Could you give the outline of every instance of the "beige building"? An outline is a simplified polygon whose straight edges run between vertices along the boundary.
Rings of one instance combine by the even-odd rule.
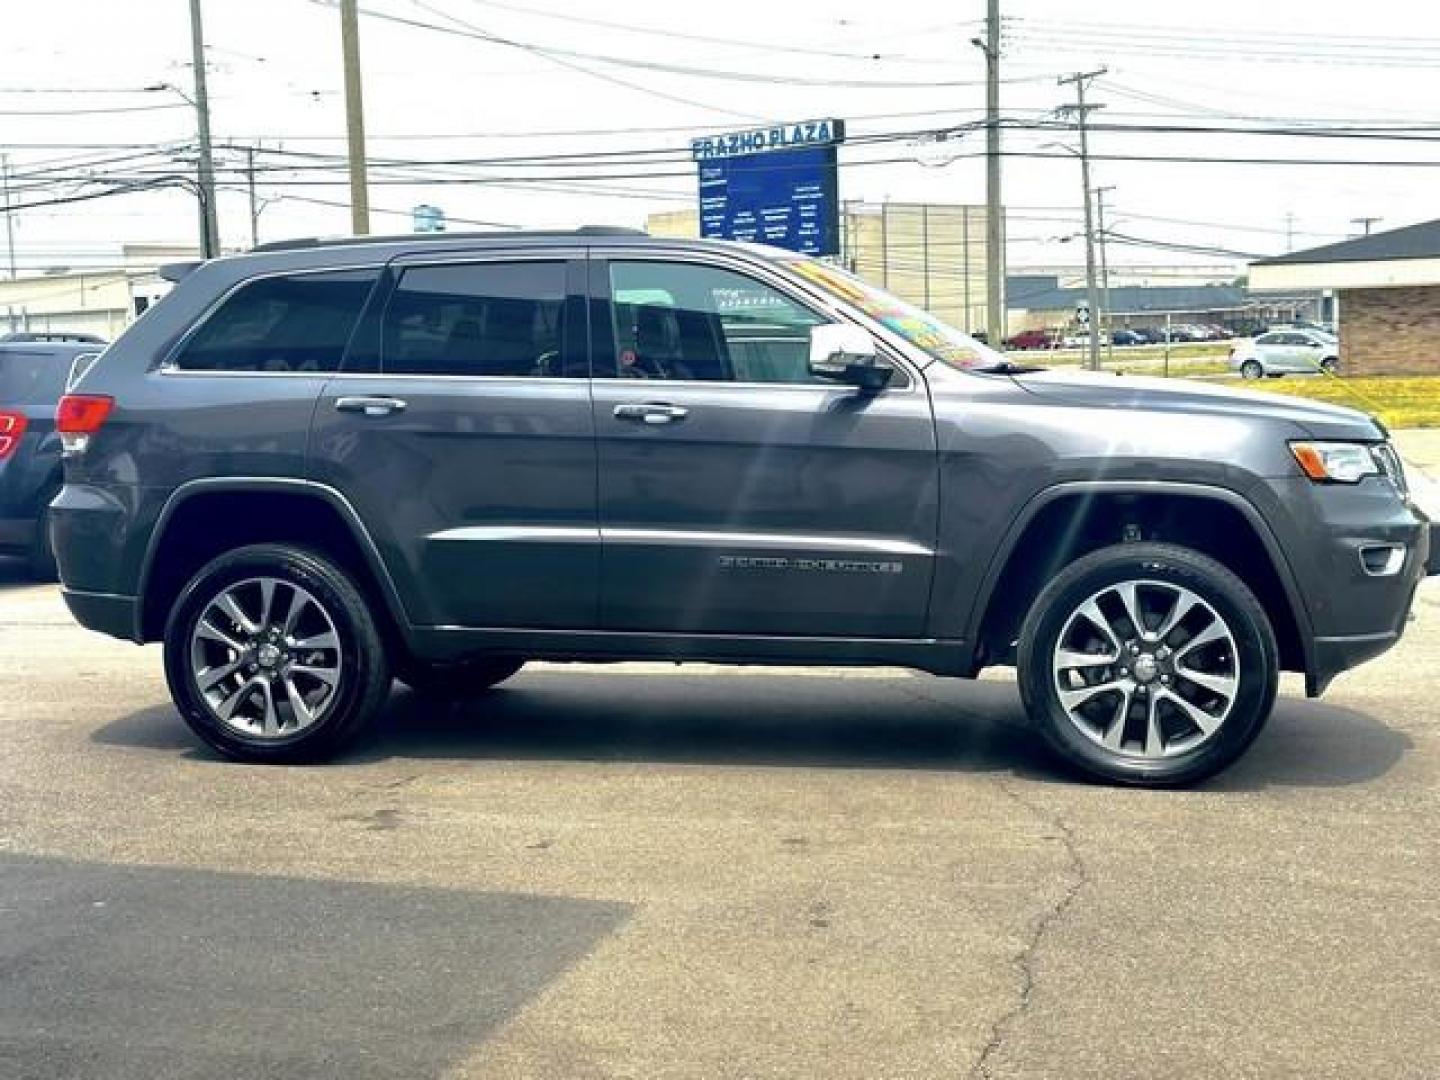
[[[158,277],[157,269],[161,264],[198,258],[195,248],[181,245],[131,244],[117,247],[115,260],[110,267],[88,268],[61,268],[48,272],[30,272],[13,279],[0,280],[0,333],[15,331],[64,331],[93,333],[111,341],[170,287]]]
[[[1373,234],[1344,242],[1258,261],[1251,265],[1250,282],[1252,289],[1318,289],[1335,290],[1342,370],[1352,374],[1407,374],[1440,372],[1440,224],[1439,220]]]
[[[969,333],[986,329],[986,280],[985,207],[977,206],[884,202],[877,204],[852,202],[845,204],[841,224],[842,261],[848,268]],[[698,211],[685,210],[651,214],[647,219],[647,231],[654,236],[693,238],[699,235]]]

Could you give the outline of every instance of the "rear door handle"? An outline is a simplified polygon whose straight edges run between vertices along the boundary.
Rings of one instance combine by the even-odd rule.
[[[614,407],[613,414],[617,419],[628,420],[636,420],[653,425],[665,424],[683,420],[688,414],[689,410],[685,407],[667,403],[655,402],[634,404],[619,404]]]
[[[338,398],[335,402],[335,409],[344,412],[358,412],[370,417],[386,416],[403,411],[407,404],[404,400],[390,397],[368,396],[347,396]]]

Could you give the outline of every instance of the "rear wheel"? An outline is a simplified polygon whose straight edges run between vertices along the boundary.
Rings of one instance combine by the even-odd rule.
[[[1263,366],[1257,360],[1251,359],[1246,361],[1241,365],[1240,372],[1242,377],[1249,380],[1253,380],[1261,378],[1264,374]]]
[[[1245,584],[1221,564],[1190,549],[1166,544],[1136,543],[1101,549],[1069,566],[1040,594],[1021,628],[1019,659],[1020,686],[1028,710],[1051,746],[1069,762],[1093,776],[1114,782],[1145,786],[1172,786],[1198,782],[1234,762],[1260,732],[1271,710],[1278,683],[1278,649],[1266,614]]]
[[[423,663],[409,660],[397,670],[396,677],[418,693],[439,698],[463,698],[481,694],[517,673],[524,664],[524,660],[509,658],[477,658],[451,663]]]
[[[1338,374],[1338,357],[1325,357],[1321,362],[1320,367],[1321,372],[1327,375],[1334,375]]]
[[[229,757],[250,761],[288,763],[319,760],[335,753],[356,737],[375,716],[386,697],[391,679],[381,637],[366,601],[345,572],[315,552],[283,545],[255,545],[224,554],[204,567],[185,588],[170,615],[165,634],[165,668],[172,697],[188,725],[205,742]]]

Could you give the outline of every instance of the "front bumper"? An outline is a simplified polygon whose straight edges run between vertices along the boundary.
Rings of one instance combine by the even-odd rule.
[[[1316,485],[1304,480],[1276,485],[1288,504],[1296,531],[1283,542],[1309,615],[1309,638],[1306,644],[1306,688],[1308,696],[1319,696],[1338,674],[1376,657],[1396,644],[1405,630],[1419,583],[1428,575],[1440,572],[1440,530],[1412,503],[1400,496],[1387,480],[1376,476],[1357,485]]]

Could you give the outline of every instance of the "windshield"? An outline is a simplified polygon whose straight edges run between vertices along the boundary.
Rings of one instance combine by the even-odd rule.
[[[808,258],[795,257],[781,260],[786,267],[832,295],[857,308],[936,360],[956,369],[981,369],[1007,366],[1008,362],[1002,354],[956,329],[930,313],[862,280],[858,277],[837,267]]]

